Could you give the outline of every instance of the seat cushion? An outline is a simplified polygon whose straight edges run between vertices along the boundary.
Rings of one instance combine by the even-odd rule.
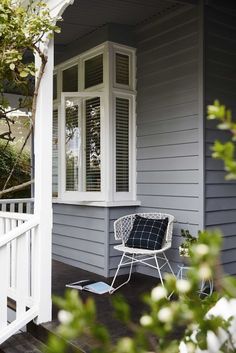
[[[131,232],[127,241],[125,244],[127,247],[147,249],[152,250],[156,250],[161,249],[163,241],[168,224],[168,218],[160,219],[156,219],[146,218],[136,215]]]

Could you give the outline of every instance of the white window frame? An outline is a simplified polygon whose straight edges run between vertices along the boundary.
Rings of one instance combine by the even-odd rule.
[[[123,45],[119,45],[114,43],[112,44],[113,58],[112,62],[113,64],[113,87],[128,90],[135,90],[136,86],[136,83],[134,79],[135,77],[135,70],[136,64],[135,55],[136,51],[134,48],[130,48]],[[116,82],[116,54],[128,55],[129,59],[129,83],[128,85],[122,84]]]
[[[61,95],[61,133],[60,138],[61,142],[60,155],[61,164],[60,167],[61,173],[60,177],[61,181],[60,190],[60,194],[62,199],[68,201],[105,201],[105,184],[104,169],[103,167],[105,159],[105,147],[102,143],[104,136],[104,94],[100,92],[62,92]],[[101,144],[101,192],[79,191],[66,191],[66,165],[65,142],[65,102],[66,98],[93,98],[95,97],[99,97],[101,106],[100,117],[100,126],[101,132],[100,136]]]
[[[80,55],[81,65],[81,91],[89,92],[90,91],[97,91],[105,88],[105,70],[106,66],[105,49],[104,45],[103,45],[96,48],[90,50]],[[99,55],[103,55],[103,82],[97,85],[86,88],[85,87],[85,63],[86,61],[95,57]]]
[[[60,72],[59,80],[60,79],[59,85],[60,83],[59,92],[59,99],[61,99],[61,93],[63,93],[63,72],[68,69],[73,68],[71,67],[77,66],[77,73],[78,71],[77,80],[77,91],[79,91],[79,87],[80,73],[80,69],[78,60],[76,61],[74,60],[62,65]],[[76,94],[76,91],[75,92]]]
[[[58,198],[54,199],[58,202],[73,203],[80,203],[101,206],[129,205],[140,204],[136,197],[136,89],[136,49],[134,48],[108,41],[60,64],[56,67],[54,73],[57,73],[57,98],[54,102],[59,114],[58,121],[58,132],[60,137],[58,143],[59,154],[58,163]],[[83,191],[66,191],[66,177],[65,130],[65,97],[72,98],[85,98],[100,97],[101,103],[101,186],[101,191],[97,192]],[[115,101],[116,97],[129,99],[129,162],[129,192],[116,192],[116,132]],[[85,89],[85,61],[101,54],[103,55],[103,83]],[[116,84],[116,78],[115,57],[116,53],[124,54],[129,56],[129,85]],[[78,92],[62,92],[63,78],[63,71],[78,64]]]
[[[113,98],[114,126],[113,124],[114,138],[114,152],[113,156],[114,164],[114,182],[113,187],[114,199],[115,201],[130,200],[135,200],[136,196],[136,152],[135,154],[136,148],[136,119],[135,110],[136,94],[122,92],[118,91],[114,91]],[[116,191],[116,98],[121,98],[129,100],[129,192],[124,192]]]

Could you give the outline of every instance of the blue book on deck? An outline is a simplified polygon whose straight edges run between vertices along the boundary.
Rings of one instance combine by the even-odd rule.
[[[80,290],[84,290],[89,291],[96,294],[103,294],[107,293],[113,289],[111,286],[106,283],[101,281],[97,282],[92,281],[88,280],[82,280],[80,281],[71,283],[66,285],[66,287],[72,288]]]

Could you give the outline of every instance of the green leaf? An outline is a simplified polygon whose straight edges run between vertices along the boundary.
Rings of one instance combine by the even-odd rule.
[[[26,71],[21,71],[20,73],[20,77],[24,78],[28,76],[30,74]]]
[[[130,308],[129,306],[121,295],[117,295],[112,298],[112,303],[115,309],[115,313],[117,318],[121,321],[124,322],[128,322],[130,319]]]

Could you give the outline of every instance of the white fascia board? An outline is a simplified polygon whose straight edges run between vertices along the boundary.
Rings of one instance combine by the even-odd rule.
[[[66,8],[74,3],[74,0],[44,0],[45,2],[48,6],[50,8],[51,14],[54,17],[58,17],[62,15]],[[29,0],[22,0],[21,2],[24,7],[28,6],[29,4]]]

